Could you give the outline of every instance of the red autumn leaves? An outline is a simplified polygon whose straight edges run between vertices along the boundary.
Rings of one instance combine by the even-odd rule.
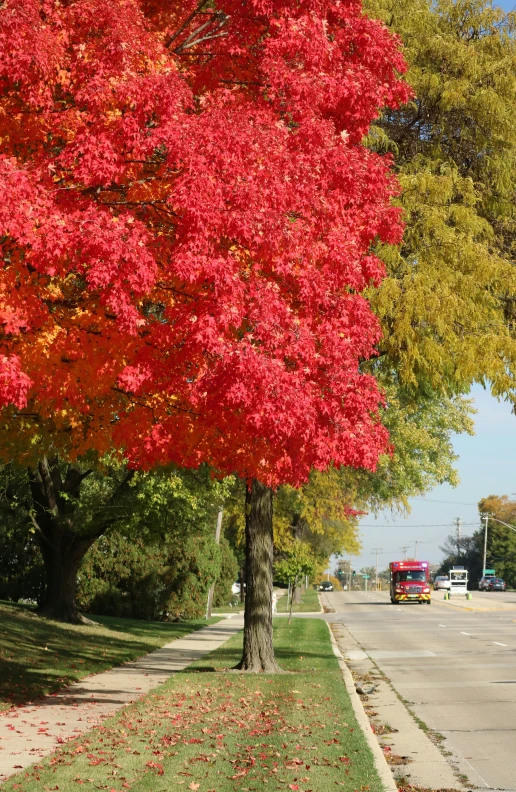
[[[397,187],[389,172],[389,162],[365,149],[360,142],[381,106],[403,103],[409,94],[397,74],[405,68],[396,42],[381,24],[363,17],[360,4],[306,0],[293,9],[291,2],[224,0],[190,17],[198,3],[80,0],[64,4],[22,0],[0,11],[0,41],[9,41],[9,55],[2,64],[0,195],[4,267],[0,289],[0,318],[5,328],[0,353],[0,404],[24,405],[64,431],[70,454],[119,446],[141,467],[169,461],[188,466],[205,461],[222,471],[256,477],[269,484],[303,482],[311,468],[333,464],[372,467],[387,446],[387,436],[377,417],[382,399],[374,379],[360,372],[360,361],[373,355],[379,327],[361,291],[381,280],[384,270],[370,249],[375,240],[397,241],[401,234],[399,212],[390,204]]]

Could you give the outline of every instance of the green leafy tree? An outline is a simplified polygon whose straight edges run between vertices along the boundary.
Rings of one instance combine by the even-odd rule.
[[[512,500],[506,495],[500,496],[491,495],[479,501],[479,511],[481,516],[486,515],[495,519],[488,520],[487,563],[487,567],[495,569],[497,576],[502,577],[510,588],[516,588],[516,501]],[[479,558],[482,560],[484,536],[484,530],[480,529],[475,535]],[[513,526],[515,530],[512,530],[505,525],[498,523],[496,519]],[[479,563],[479,570],[481,575],[481,563]]]
[[[44,584],[40,584],[37,598],[41,614],[64,621],[77,622],[80,618],[75,602],[77,572],[87,551],[98,538],[113,526],[130,517],[134,509],[137,490],[134,475],[118,462],[109,457],[96,467],[77,462],[64,465],[57,457],[49,458],[45,457],[36,465],[29,467],[28,472],[9,463],[0,469],[1,490],[0,511],[5,526],[11,526],[11,538],[17,537],[18,547],[24,546],[26,550],[25,558],[35,575],[37,566],[44,568]],[[33,573],[28,570],[17,581],[26,588],[28,598],[35,595],[29,582]],[[16,547],[11,544],[11,562],[21,563],[21,556],[16,554]],[[8,595],[13,598],[22,593],[12,588]],[[33,555],[37,546],[42,564]]]
[[[310,547],[304,542],[296,541],[289,553],[280,560],[275,563],[275,575],[278,580],[289,585],[291,593],[290,601],[289,624],[292,616],[292,607],[294,599],[294,592],[299,587],[302,580],[307,577],[312,578],[316,572],[317,562]]]
[[[158,541],[155,537],[125,536],[120,529],[100,538],[87,554],[78,576],[78,605],[84,612],[150,620],[194,618],[205,614],[208,587],[221,576],[221,552],[213,537],[206,533],[194,536],[180,532],[168,534],[165,541]]]
[[[152,575],[166,575],[168,590],[178,599],[167,603],[170,611],[182,614],[179,591],[188,575],[196,576],[204,590],[206,576],[201,573],[202,560],[195,561],[195,554],[205,552],[208,565],[213,554],[214,571],[207,575],[212,582],[218,575],[219,551],[201,547],[195,543],[199,537],[213,537],[217,510],[232,486],[232,481],[217,481],[204,466],[195,472],[161,468],[149,473],[135,473],[127,470],[124,465],[110,457],[98,462],[66,464],[57,459],[44,459],[29,475],[12,465],[2,467],[2,492],[0,508],[14,541],[26,543],[27,548],[39,547],[45,570],[45,582],[39,598],[41,611],[46,615],[66,621],[80,621],[80,616],[75,599],[77,576],[87,552],[103,536],[115,531],[122,531],[119,541],[133,542],[133,549],[126,544],[129,567],[132,563],[135,574],[144,552]],[[100,549],[96,556],[96,578],[106,575],[104,586],[111,585],[117,573],[116,560],[123,566],[124,558],[116,549],[102,560]],[[34,595],[25,574],[26,596]],[[168,547],[162,558],[158,558],[160,545]],[[110,577],[106,565],[107,561],[115,565]],[[13,559],[20,559],[13,544]],[[83,606],[89,600],[83,590]],[[146,604],[144,611],[149,614],[150,608]],[[13,589],[11,596],[21,595]],[[177,554],[174,568],[173,551]],[[151,586],[150,576],[146,585]]]
[[[226,537],[222,537],[220,543],[220,571],[215,583],[214,596],[213,602],[216,607],[226,606],[233,600],[232,585],[237,579],[239,572],[239,566],[238,559],[234,552],[230,543]]]
[[[483,539],[479,531],[470,536],[462,536],[458,540],[455,533],[451,533],[440,548],[443,553],[444,557],[442,562],[435,574],[448,575],[450,568],[455,565],[464,566],[468,571],[468,587],[476,590],[478,581],[482,574],[482,547]]]
[[[381,246],[381,254],[387,266],[388,277],[371,297],[384,329],[380,360],[374,365],[381,378],[418,397],[466,392],[473,381],[490,382],[494,393],[515,399],[516,347],[514,320],[516,292],[516,271],[513,265],[516,234],[515,190],[516,186],[516,15],[482,0],[365,0],[366,11],[383,19],[403,40],[409,68],[407,78],[414,90],[414,100],[398,110],[385,112],[367,140],[375,150],[393,152],[402,189],[400,201],[405,213],[406,230],[401,248]]]

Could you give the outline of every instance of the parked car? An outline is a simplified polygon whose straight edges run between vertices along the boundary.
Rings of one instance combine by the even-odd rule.
[[[318,589],[321,591],[333,591],[333,584],[329,581],[323,581],[323,582],[319,584]]]
[[[434,590],[438,590],[442,589],[449,590],[450,588],[450,579],[446,576],[436,576],[433,582],[433,586]]]
[[[482,591],[506,591],[506,584],[504,580],[500,578],[494,577],[482,577],[479,582],[478,588]]]

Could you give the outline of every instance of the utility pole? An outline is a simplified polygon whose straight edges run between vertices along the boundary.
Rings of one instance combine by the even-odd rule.
[[[375,590],[378,590],[379,583],[378,574],[378,554],[382,552],[382,548],[374,548],[373,547],[372,552],[376,554],[375,576]]]
[[[417,554],[418,540],[415,540],[415,548],[414,559],[418,560],[417,559]]]
[[[484,541],[483,557],[482,576],[486,575],[485,574],[487,559],[487,546],[488,526],[488,522],[489,518],[488,515],[484,515],[481,519],[485,520]]]
[[[400,549],[404,554],[404,560],[406,560],[407,554],[407,550],[408,550],[410,546],[404,546],[400,547]]]
[[[348,587],[348,591],[351,591],[352,585],[352,557],[350,554],[349,563],[349,571],[348,578],[349,582]]]
[[[212,607],[215,585],[215,583],[213,583],[209,590],[208,595],[207,607],[206,612],[206,619],[210,618],[212,614]],[[215,539],[216,543],[220,544],[221,529],[222,525],[223,509],[219,509],[216,526]]]
[[[461,537],[460,533],[460,529],[462,522],[461,518],[457,517],[455,521],[457,532],[457,560],[461,559],[460,558],[461,551],[460,550],[460,541]]]

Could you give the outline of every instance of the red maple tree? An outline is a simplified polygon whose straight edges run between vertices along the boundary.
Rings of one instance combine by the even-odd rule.
[[[366,18],[356,0],[221,0],[210,2],[147,0],[19,0],[0,9],[0,140],[0,223],[4,263],[0,289],[0,402],[36,413],[66,438],[67,454],[119,446],[137,467],[172,461],[188,467],[206,461],[222,472],[234,472],[268,486],[305,481],[311,467],[325,469],[329,464],[373,467],[388,441],[377,415],[381,397],[373,377],[360,373],[359,362],[373,354],[380,328],[361,292],[382,279],[383,267],[370,248],[377,238],[394,243],[401,235],[400,213],[390,203],[398,187],[389,172],[389,160],[367,150],[360,142],[382,106],[404,103],[409,92],[398,76],[405,69],[398,43],[379,22]]]

